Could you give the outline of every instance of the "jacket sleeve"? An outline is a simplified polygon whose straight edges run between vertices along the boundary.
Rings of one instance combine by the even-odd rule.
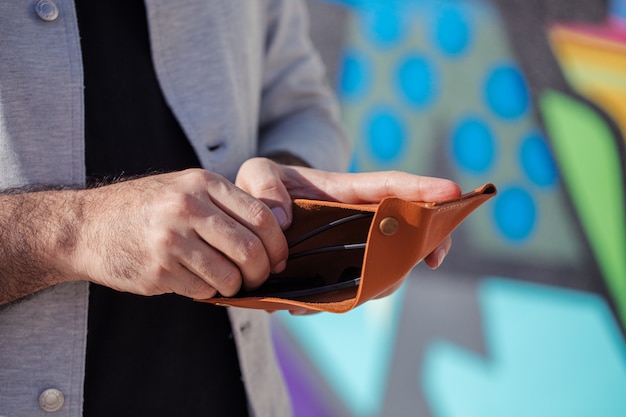
[[[270,0],[266,12],[266,21],[263,81],[260,111],[259,152],[261,156],[279,152],[288,152],[301,158],[315,168],[334,171],[341,171],[347,168],[350,151],[350,145],[339,120],[339,110],[337,101],[328,85],[323,64],[309,37],[309,26],[307,10],[301,0]]]

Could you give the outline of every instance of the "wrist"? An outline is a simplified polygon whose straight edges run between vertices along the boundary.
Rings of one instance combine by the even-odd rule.
[[[12,301],[65,281],[72,280],[72,275],[68,273],[67,265],[73,251],[78,233],[77,213],[81,210],[76,208],[74,195],[79,192],[70,190],[40,191],[18,190],[0,195],[0,275],[0,304]]]

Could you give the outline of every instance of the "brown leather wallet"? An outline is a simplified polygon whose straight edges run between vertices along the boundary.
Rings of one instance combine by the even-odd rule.
[[[359,205],[309,200],[294,200],[292,225],[285,233],[289,247],[289,255],[286,270],[279,274],[272,274],[262,286],[252,291],[242,291],[234,297],[216,297],[201,301],[219,305],[268,310],[283,310],[304,309],[340,313],[346,312],[400,284],[413,267],[434,249],[473,211],[497,193],[494,184],[487,184],[456,199],[442,202],[411,202],[392,197],[386,198],[378,204]]]

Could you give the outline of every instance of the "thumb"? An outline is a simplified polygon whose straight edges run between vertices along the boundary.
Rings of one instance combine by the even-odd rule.
[[[239,171],[235,182],[237,186],[254,197],[262,201],[270,208],[282,230],[286,230],[291,225],[292,219],[292,199],[283,182],[283,171],[282,166],[272,161],[265,158],[253,158],[243,163]]]

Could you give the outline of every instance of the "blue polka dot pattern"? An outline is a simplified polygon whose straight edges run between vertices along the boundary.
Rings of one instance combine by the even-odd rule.
[[[498,116],[504,119],[514,119],[518,118],[526,113],[529,107],[530,99],[526,84],[519,69],[511,65],[503,65],[495,68],[488,73],[485,85],[485,94],[487,103],[490,109]]]
[[[492,133],[487,123],[476,117],[469,117],[460,121],[452,133],[451,139],[452,139],[451,147],[453,155],[453,159],[460,168],[470,173],[479,174],[483,174],[492,168],[496,151],[496,143]]]
[[[399,65],[396,78],[400,93],[412,106],[422,109],[428,107],[433,101],[438,89],[438,79],[436,71],[427,59],[418,55],[410,55],[403,60]]]
[[[434,33],[434,40],[438,48],[444,53],[450,56],[456,56],[462,54],[467,48],[470,42],[472,35],[472,30],[467,19],[467,14],[456,8],[450,7],[444,7],[435,22]]]
[[[506,238],[513,243],[520,243],[529,237],[534,229],[537,219],[536,205],[530,194],[521,188],[513,186],[502,190],[496,198],[494,206],[494,216],[498,229],[502,234]]]
[[[536,185],[540,187],[550,187],[556,184],[558,176],[556,165],[546,141],[543,135],[538,132],[534,132],[525,137],[521,145],[520,152],[520,159],[523,171],[529,179]]]
[[[361,20],[366,38],[376,45],[383,48],[392,46],[403,39],[405,30],[404,23],[401,12],[397,7],[378,5],[364,12]]]
[[[407,130],[401,120],[389,108],[378,108],[369,115],[365,122],[365,133],[368,147],[374,159],[386,164],[396,162],[402,154],[407,144]]]
[[[363,97],[370,87],[372,71],[370,65],[364,56],[354,51],[347,51],[344,56],[343,65],[339,87],[342,98],[348,100],[355,100]]]

